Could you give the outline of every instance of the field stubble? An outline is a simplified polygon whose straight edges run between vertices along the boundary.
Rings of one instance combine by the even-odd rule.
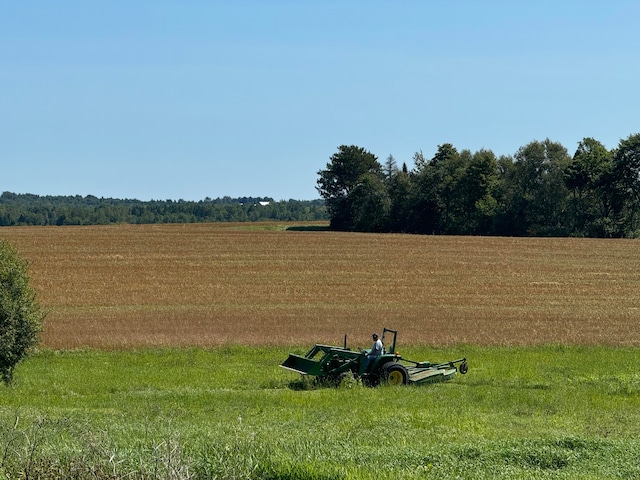
[[[41,302],[49,311],[42,341],[47,348],[135,348],[165,346],[215,346],[225,344],[270,345],[306,345],[316,343],[341,343],[345,333],[352,345],[368,346],[370,333],[385,326],[401,331],[399,345],[530,345],[554,343],[640,346],[640,259],[637,241],[605,239],[465,237],[343,233],[323,231],[286,231],[286,225],[222,224],[173,225],[53,227],[3,227],[0,236],[15,245],[31,264],[33,284]]]

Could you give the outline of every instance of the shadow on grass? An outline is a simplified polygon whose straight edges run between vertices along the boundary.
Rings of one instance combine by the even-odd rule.
[[[319,377],[306,375],[302,375],[299,379],[288,382],[288,388],[295,391],[313,390],[329,388],[338,389],[348,389],[357,388],[363,386],[362,382],[352,375],[350,371],[345,374],[335,376]]]
[[[297,226],[291,226],[286,228],[287,231],[330,231],[330,229],[328,225],[299,225]]]

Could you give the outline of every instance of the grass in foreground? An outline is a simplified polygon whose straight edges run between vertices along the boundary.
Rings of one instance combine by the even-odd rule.
[[[289,351],[279,348],[228,347],[213,349],[166,349],[116,353],[99,351],[43,352],[19,367],[15,386],[0,389],[0,478],[245,478],[249,479],[438,478],[636,478],[640,476],[640,376],[636,371],[640,353],[632,348],[542,346],[522,348],[494,348],[404,349],[403,354],[415,360],[447,360],[464,355],[470,359],[470,372],[448,383],[417,387],[367,389],[351,382],[337,389],[294,390],[291,386],[299,383],[299,377],[277,367]]]

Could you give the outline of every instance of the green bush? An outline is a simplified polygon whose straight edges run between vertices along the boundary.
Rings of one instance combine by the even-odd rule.
[[[5,384],[9,384],[12,380],[15,367],[38,344],[45,314],[39,306],[36,300],[36,294],[29,284],[28,264],[8,242],[1,240],[0,245],[0,375]]]

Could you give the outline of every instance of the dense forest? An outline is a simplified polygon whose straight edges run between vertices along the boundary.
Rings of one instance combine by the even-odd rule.
[[[65,225],[101,225],[127,223],[136,224],[217,222],[294,221],[327,220],[328,216],[323,200],[303,201],[294,200],[278,201],[266,197],[254,198],[254,197],[206,199],[199,201],[172,200],[156,201],[125,200],[90,196],[41,196],[30,194],[19,194],[4,192],[0,197],[0,226]]]
[[[382,165],[375,155],[358,146],[341,146],[331,158],[325,169],[318,172],[317,188],[328,209],[331,229],[350,231],[393,232],[469,235],[613,237],[635,238],[640,236],[640,133],[621,140],[615,149],[609,150],[593,138],[583,138],[572,157],[563,145],[549,140],[534,141],[522,147],[512,156],[496,156],[491,150],[459,151],[451,144],[441,144],[432,158],[426,158],[421,151],[414,155],[414,165],[410,170],[404,163],[400,168],[391,154]]]
[[[548,140],[533,141],[522,147],[512,156],[497,156],[490,150],[458,150],[450,143],[441,144],[433,157],[427,158],[421,151],[414,154],[414,167],[400,166],[391,154],[382,165],[375,155],[358,146],[340,146],[323,170],[318,171],[317,189],[322,199],[277,201],[267,197],[222,198],[193,201],[111,199],[92,196],[43,196],[5,192],[0,197],[0,226],[33,225],[84,225],[221,222],[290,221],[329,220],[331,229],[347,231],[467,235],[617,237],[640,238],[640,133],[619,141],[617,148],[610,150],[593,138],[583,138],[572,157],[562,144]]]

